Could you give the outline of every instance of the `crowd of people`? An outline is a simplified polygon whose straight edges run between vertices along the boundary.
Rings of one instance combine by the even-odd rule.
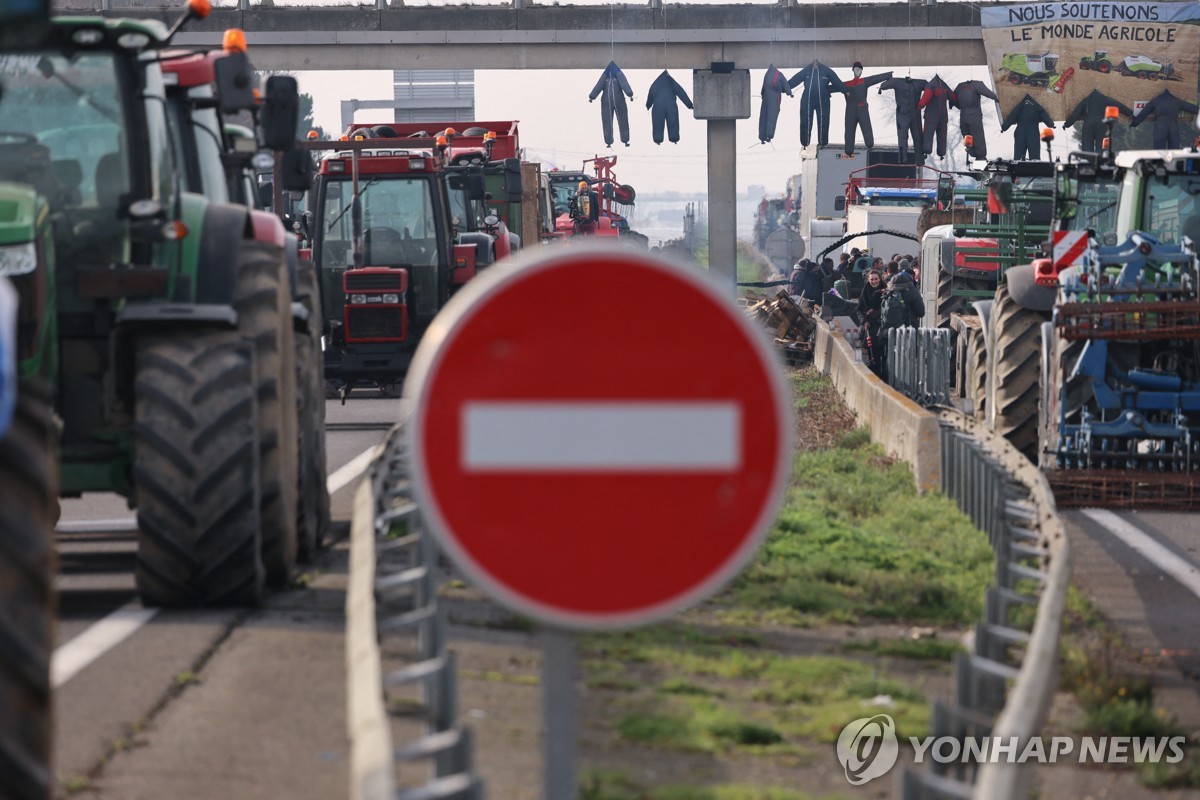
[[[918,285],[920,265],[916,258],[897,253],[887,262],[857,249],[841,254],[837,263],[829,256],[819,262],[805,258],[796,263],[789,278],[791,294],[799,298],[801,303],[819,307],[822,318],[851,317],[860,327],[860,346],[865,362],[880,378],[887,379],[887,341],[891,330],[919,325],[925,311]]]

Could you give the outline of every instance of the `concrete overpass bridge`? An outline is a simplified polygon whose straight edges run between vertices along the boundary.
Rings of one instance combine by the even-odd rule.
[[[231,26],[246,29],[256,67],[273,70],[460,69],[563,69],[603,65],[612,57],[625,69],[703,69],[713,62],[732,62],[737,68],[762,69],[773,63],[786,71],[817,59],[836,68],[860,60],[866,67],[984,65],[978,3],[864,3],[712,5],[670,4],[590,6],[526,5],[520,0],[513,5],[391,6],[380,0],[378,6],[302,7],[251,6],[243,0],[239,8],[215,8],[208,20],[192,22],[175,40],[184,46],[219,45],[220,33]],[[58,10],[94,9],[111,16],[140,16],[172,20],[179,8],[118,7],[122,0],[60,0]]]

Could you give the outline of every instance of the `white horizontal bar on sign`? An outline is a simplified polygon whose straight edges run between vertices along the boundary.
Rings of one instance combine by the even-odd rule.
[[[461,467],[468,472],[520,472],[540,470],[587,472],[651,471],[660,472],[733,472],[742,466],[741,407],[735,402],[474,402],[465,404],[462,413]]]

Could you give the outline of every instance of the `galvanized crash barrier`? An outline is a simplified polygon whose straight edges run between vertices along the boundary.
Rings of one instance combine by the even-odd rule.
[[[484,786],[472,768],[473,747],[469,731],[457,725],[454,654],[446,650],[446,621],[437,596],[437,549],[423,530],[408,478],[403,425],[391,429],[356,495],[352,530],[350,579],[347,599],[348,725],[351,744],[351,800],[482,800]],[[418,688],[425,735],[394,747],[389,710],[394,695],[414,686]],[[407,639],[415,646],[415,655],[405,667],[383,673],[380,645],[397,646]],[[397,773],[404,764],[428,763],[428,777],[417,786],[397,786]]]
[[[905,327],[890,331],[888,338],[888,383],[898,391],[925,406],[951,405],[950,395],[952,358],[952,345],[950,331],[942,328],[921,328]]]
[[[995,554],[996,584],[987,591],[984,618],[975,628],[972,652],[959,654],[956,663],[956,690],[952,703],[934,703],[930,735],[958,739],[990,737],[991,742],[1017,743],[1012,764],[1006,756],[996,763],[946,765],[932,762],[928,771],[910,768],[903,777],[902,796],[906,800],[932,800],[942,798],[973,798],[977,800],[1013,800],[1030,796],[1033,764],[1014,763],[1028,741],[1039,735],[1046,720],[1057,683],[1058,641],[1069,576],[1070,548],[1045,477],[1006,441],[970,418],[953,411],[941,413],[943,494],[953,499],[987,537]],[[1024,606],[1034,608],[1032,626],[1022,625],[1014,609]]]

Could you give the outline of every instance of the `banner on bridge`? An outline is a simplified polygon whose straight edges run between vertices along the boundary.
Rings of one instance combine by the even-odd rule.
[[[1200,76],[1200,2],[1168,3],[1138,2],[1041,2],[982,8],[981,19],[985,49],[1003,114],[1007,114],[1028,92],[1055,120],[1063,120],[1093,88],[1135,109],[1167,89],[1181,99],[1196,103]]]

